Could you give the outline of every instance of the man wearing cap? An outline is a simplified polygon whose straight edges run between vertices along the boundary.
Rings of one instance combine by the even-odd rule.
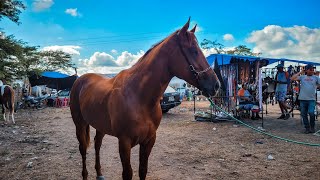
[[[290,81],[288,72],[285,72],[284,69],[284,65],[282,64],[278,64],[277,67],[278,72],[277,73],[275,79],[275,95],[276,99],[279,103],[279,105],[282,115],[276,119],[289,119],[290,115],[289,116],[288,109],[291,108],[287,106],[285,102],[288,89],[288,84]]]
[[[300,93],[299,91],[300,108],[301,114],[305,128],[306,128],[305,132],[306,134],[311,133],[315,133],[315,117],[316,95],[316,91],[317,87],[320,83],[320,81],[319,77],[314,75],[314,68],[311,64],[307,64],[309,65],[305,66],[305,70],[303,70],[296,74],[292,76],[291,80],[295,80],[300,81]],[[310,121],[309,123],[308,117],[308,113],[310,118],[309,117]]]

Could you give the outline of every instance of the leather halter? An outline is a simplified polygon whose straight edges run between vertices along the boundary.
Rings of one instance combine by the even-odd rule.
[[[200,75],[203,73],[207,72],[210,68],[211,69],[210,65],[209,67],[205,69],[200,71],[196,71],[196,70],[192,64],[191,63],[188,57],[185,52],[184,52],[181,44],[179,40],[179,36],[180,35],[176,34],[179,47],[179,48],[181,51],[183,55],[187,61],[187,62],[189,65],[190,70],[194,75],[197,80],[198,80]]]

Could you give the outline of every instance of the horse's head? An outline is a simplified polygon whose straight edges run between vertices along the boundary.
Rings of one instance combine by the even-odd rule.
[[[216,96],[221,89],[221,85],[219,80],[216,74],[212,68],[211,68],[206,59],[198,44],[195,34],[196,25],[192,30],[188,31],[190,18],[187,23],[178,31],[171,37],[172,46],[176,46],[175,50],[171,54],[174,58],[174,62],[168,62],[171,64],[169,68],[170,72],[177,77],[185,80],[189,83],[201,90],[206,97],[212,96]]]

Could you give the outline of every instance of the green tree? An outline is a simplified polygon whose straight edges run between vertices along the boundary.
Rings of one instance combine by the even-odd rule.
[[[4,36],[2,33],[2,35],[0,38],[0,79],[4,79],[5,80],[10,81],[13,79],[15,72],[15,66],[17,62],[17,58],[16,55],[21,53],[21,52],[23,49],[23,42],[14,39],[14,36]]]
[[[229,50],[225,53],[228,54],[238,55],[247,56],[258,56],[262,54],[260,53],[253,53],[251,49],[244,45],[240,45],[231,50]]]
[[[20,24],[19,19],[19,13],[20,15],[22,8],[23,10],[27,7],[19,0],[0,0],[0,20],[4,17],[6,17],[10,19],[12,21],[18,24]]]
[[[0,79],[8,81],[12,81],[13,79],[26,77],[30,75],[35,72],[35,73],[39,74],[44,71],[53,71],[59,69],[66,69],[73,66],[70,55],[61,51],[49,51],[43,52],[39,51],[37,46],[28,46],[27,43],[21,40],[16,40],[13,35],[7,36],[2,32],[0,32]],[[0,21],[5,17],[18,24],[20,24],[19,17],[21,10],[25,9],[26,7],[21,0],[0,0]]]
[[[34,73],[39,74],[44,71],[54,71],[60,69],[64,69],[73,68],[74,65],[71,60],[71,55],[61,51],[39,51],[37,46],[28,46],[27,43],[20,40],[16,40],[13,35],[1,38],[0,39],[0,78],[10,82],[14,79],[18,79],[29,76]]]
[[[217,42],[217,40],[212,41],[210,40],[204,39],[200,44],[201,48],[209,50],[208,49],[214,48],[216,50],[217,54],[221,54],[225,52],[223,48],[224,48],[224,45],[220,43]]]
[[[62,51],[43,51],[38,55],[40,55],[40,59],[39,66],[43,68],[42,70],[47,71],[54,71],[60,69],[66,70],[69,68],[74,68],[74,64],[71,61],[71,55]]]
[[[201,48],[209,50],[208,49],[214,48],[216,50],[217,54],[229,54],[234,55],[251,56],[259,56],[262,54],[260,53],[253,53],[252,50],[245,45],[240,45],[236,47],[233,49],[229,50],[225,50],[224,47],[226,46],[216,41],[218,40],[213,41],[205,39],[200,43]]]

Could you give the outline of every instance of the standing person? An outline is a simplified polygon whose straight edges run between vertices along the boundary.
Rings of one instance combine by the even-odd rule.
[[[320,81],[319,77],[314,75],[314,67],[310,64],[308,64],[305,68],[305,70],[303,70],[296,74],[292,76],[291,80],[295,80],[300,81],[300,90],[299,94],[300,106],[301,114],[305,128],[305,132],[306,134],[311,133],[315,133],[315,115],[316,97],[316,93],[317,87],[320,83]],[[310,118],[310,122],[309,123],[308,117],[308,113]]]
[[[276,118],[279,119],[285,119],[283,120],[289,119],[290,116],[287,110],[291,108],[286,105],[286,96],[288,89],[288,84],[290,81],[288,72],[284,71],[284,65],[282,64],[278,64],[277,67],[278,72],[277,73],[275,79],[275,93],[276,101],[278,101],[281,112],[282,113],[280,117]]]

